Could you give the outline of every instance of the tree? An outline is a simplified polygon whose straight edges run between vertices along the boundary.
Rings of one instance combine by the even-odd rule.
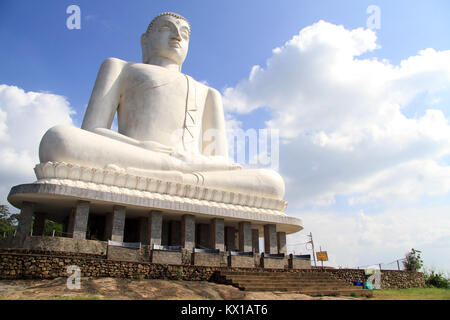
[[[403,262],[404,268],[408,271],[417,272],[422,268],[423,264],[423,260],[422,260],[420,255],[421,251],[413,249],[412,247],[411,252],[406,253],[405,259]]]
[[[63,228],[62,224],[60,224],[58,223],[47,219],[45,222],[44,229],[44,236],[52,236],[53,234],[53,230],[55,230],[55,232],[56,236],[60,236],[62,234]]]
[[[18,214],[12,214],[9,212],[9,208],[5,205],[0,205],[0,237],[3,237],[4,232],[8,235],[12,235],[17,226],[18,220]]]

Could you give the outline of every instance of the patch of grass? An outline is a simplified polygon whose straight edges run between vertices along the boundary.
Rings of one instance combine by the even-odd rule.
[[[373,294],[373,298],[377,300],[450,300],[450,289],[432,288],[411,288],[407,289],[392,289],[378,290],[374,290]]]

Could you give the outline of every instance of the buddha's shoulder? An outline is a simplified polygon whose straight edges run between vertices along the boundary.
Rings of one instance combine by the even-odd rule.
[[[102,65],[111,65],[124,66],[130,63],[124,60],[118,58],[110,57],[103,61]]]
[[[209,86],[205,81],[199,81],[191,77],[195,82],[197,89],[198,89],[206,93],[214,95],[220,95],[219,91],[218,90],[214,88]]]

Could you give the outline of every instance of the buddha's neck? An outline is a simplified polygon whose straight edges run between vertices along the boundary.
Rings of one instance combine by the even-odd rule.
[[[182,72],[181,71],[181,66],[173,61],[163,57],[157,56],[153,56],[152,58],[151,56],[148,62],[150,64],[160,66],[172,71]]]

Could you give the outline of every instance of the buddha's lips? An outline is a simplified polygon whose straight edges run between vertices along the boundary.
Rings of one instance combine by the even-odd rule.
[[[173,47],[180,48],[181,48],[180,42],[175,40],[173,40],[169,42],[169,45]]]

